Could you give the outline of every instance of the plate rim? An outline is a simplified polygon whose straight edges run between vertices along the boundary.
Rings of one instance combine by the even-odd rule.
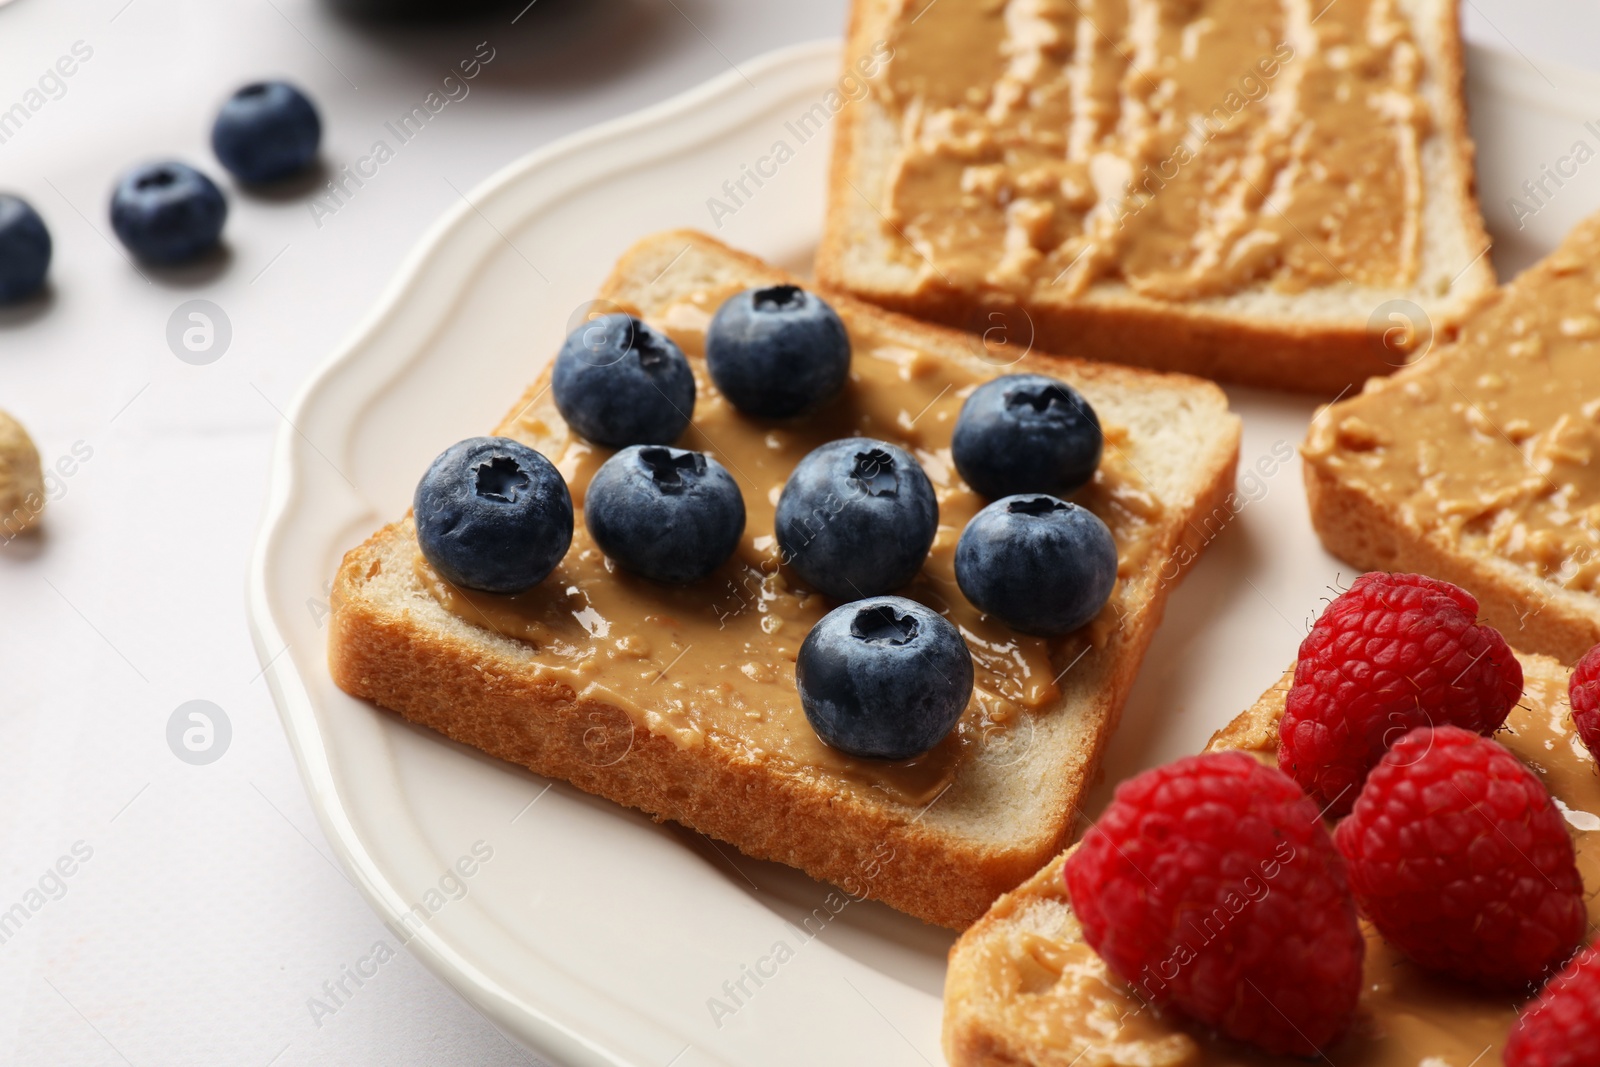
[[[479,205],[530,174],[675,119],[683,119],[716,102],[762,90],[757,78],[779,76],[826,59],[836,61],[843,42],[834,37],[789,45],[761,54],[664,100],[567,135],[516,158],[477,183],[427,227],[396,268],[372,305],[309,373],[285,409],[271,449],[266,502],[250,555],[246,593],[247,619],[253,647],[311,807],[335,857],[376,916],[391,928],[401,917],[388,900],[405,897],[370,854],[345,807],[304,679],[286,653],[289,645],[272,607],[269,589],[275,554],[303,488],[296,473],[298,426],[310,406],[337,375],[359,364],[367,342],[390,320],[422,278],[426,267],[456,232],[479,216]],[[627,1067],[628,1061],[508,991],[430,928],[424,927],[404,943],[428,969],[498,1028],[542,1056],[576,1067]],[[780,85],[765,90],[772,96],[783,96]]]
[[[390,902],[405,898],[371,854],[346,805],[304,678],[286,652],[290,647],[273,609],[269,590],[275,553],[305,487],[295,473],[304,450],[297,427],[310,407],[339,374],[360,365],[367,343],[389,322],[421,280],[432,259],[463,226],[478,218],[480,205],[535,172],[732,98],[753,93],[752,103],[782,94],[780,85],[759,82],[826,59],[836,62],[843,42],[833,38],[790,45],[759,55],[665,100],[565,136],[514,159],[474,185],[421,233],[371,304],[339,342],[312,368],[285,409],[271,449],[265,506],[250,553],[246,587],[247,618],[252,643],[313,812],[335,858],[375,914],[391,928],[400,916]],[[496,1027],[542,1057],[575,1067],[629,1067],[632,1061],[504,987],[434,929],[426,927],[404,941],[415,957]],[[1467,67],[1499,91],[1529,95],[1545,106],[1568,111],[1575,96],[1551,91],[1512,54],[1490,45],[1466,42]],[[1551,61],[1540,62],[1572,85],[1600,99],[1600,74]]]

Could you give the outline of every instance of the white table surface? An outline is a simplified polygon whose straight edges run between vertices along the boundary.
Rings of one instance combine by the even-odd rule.
[[[88,454],[59,485],[40,534],[0,546],[0,1064],[480,1065],[534,1063],[404,952],[335,868],[307,804],[245,629],[243,574],[262,506],[270,446],[288,401],[313,366],[352,329],[433,218],[503,164],[557,137],[660,100],[773,47],[838,33],[846,0],[545,0],[474,21],[417,28],[367,24],[333,13],[322,0],[0,0],[0,112],[12,107],[73,46],[93,52],[0,147],[0,188],[27,196],[48,220],[55,243],[51,296],[0,316],[0,405],[27,424],[47,461]],[[202,269],[174,274],[135,270],[111,241],[104,208],[112,177],[133,161],[175,155],[220,175],[206,142],[216,102],[251,77],[286,75],[312,92],[325,116],[324,158],[334,167],[355,161],[464,59],[494,55],[421,132],[337,208],[314,217],[309,192],[260,199],[229,189],[228,255]],[[1542,59],[1600,68],[1600,7],[1511,0],[1467,0],[1464,22],[1473,41]],[[191,299],[211,300],[232,325],[228,350],[207,366],[180,361],[167,343],[168,318]],[[222,757],[201,766],[179,760],[168,742],[168,719],[191,699],[221,707],[233,732]],[[380,945],[396,953],[359,984],[344,975]],[[77,848],[70,878],[45,875]],[[26,919],[3,921],[19,902]]]

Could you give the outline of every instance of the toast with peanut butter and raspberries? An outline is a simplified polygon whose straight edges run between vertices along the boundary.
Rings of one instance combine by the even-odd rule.
[[[1167,1004],[1160,1007],[1115,974],[1088,941],[1064,873],[1079,845],[1057,857],[968,928],[951,951],[944,995],[943,1044],[950,1067],[1148,1067],[1152,1064],[1284,1067],[1310,1062],[1302,1055],[1273,1055],[1226,1038]],[[1359,999],[1341,1035],[1321,1047],[1322,1058],[1343,1067],[1377,1067],[1381,1065],[1498,1063],[1520,1009],[1517,993],[1478,988],[1420,968],[1363,919],[1360,931],[1365,944]],[[1517,655],[1524,691],[1496,739],[1549,790],[1555,808],[1547,813],[1574,840],[1577,868],[1592,879],[1600,836],[1585,830],[1600,804],[1594,758],[1576,736],[1568,712],[1568,670],[1548,656]],[[1252,706],[1213,736],[1206,752],[1242,751],[1272,766],[1278,763],[1280,728],[1294,677],[1291,669]],[[1229,922],[1253,922],[1253,908],[1276,891],[1270,866],[1258,886],[1220,919],[1198,904],[1185,935],[1195,951],[1229,930]],[[1142,972],[1141,983],[1158,992],[1194,963],[1192,953]],[[1593,893],[1586,895],[1589,930],[1600,915]],[[1314,814],[1317,802],[1302,798]]]
[[[636,448],[613,453],[572,431],[558,404],[564,354],[532,384],[495,432],[514,441],[477,469],[501,502],[541,489],[522,478],[504,449],[537,449],[570,488],[571,541],[546,579],[515,595],[463,589],[419,545],[417,531],[431,504],[385,527],[347,554],[337,574],[328,660],[341,688],[493,755],[726,842],[752,857],[778,861],[931,922],[961,928],[1063,846],[1172,586],[1203,546],[1233,487],[1240,428],[1219,388],[1198,379],[1069,360],[1023,360],[1005,370],[1047,372],[1093,406],[1104,452],[1085,485],[1050,508],[1094,521],[1114,542],[1114,586],[1087,624],[1050,639],[1021,632],[976,609],[957,588],[955,552],[962,528],[986,503],[955,474],[950,439],[965,398],[998,373],[981,339],[906,319],[845,296],[821,292],[849,336],[849,378],[827,405],[803,417],[753,418],[712,381],[704,352],[713,316],[745,291],[789,308],[823,303],[781,272],[695,232],[650,236],[626,253],[600,291],[600,305],[631,314],[660,350],[679,348],[693,373],[692,420],[671,447],[642,451],[656,485],[694,482],[717,500],[736,484],[745,522],[729,557],[704,578],[650,581],[650,553],[675,535],[666,522],[626,545],[628,516],[604,504],[631,483],[602,484]],[[860,473],[863,458],[920,467],[938,511],[931,547],[896,601],[906,610],[855,617],[886,654],[924,623],[971,651],[970,698],[950,709],[960,717],[932,750],[908,757],[822,742],[797,691],[797,662],[811,633],[839,602],[815,590],[852,572],[852,559],[807,582],[775,542],[785,486],[819,446],[864,436],[881,443],[855,456],[861,484],[877,495],[883,469]],[[722,535],[708,533],[659,565],[686,565]],[[932,673],[925,684],[891,687],[886,702],[942,686]],[[790,361],[785,378],[806,380],[812,367]],[[824,688],[822,667],[805,679],[812,694]],[[832,513],[817,511],[820,544]]]
[[[1421,329],[1394,330],[1395,316],[1444,336],[1494,280],[1475,192],[1456,4],[1450,1],[1209,0],[1181,5],[1099,0],[1077,3],[927,3],[922,0],[855,0],[844,58],[851,98],[838,113],[826,225],[816,267],[822,284],[903,313],[968,329],[1002,331],[1047,351],[1331,396],[1402,364]]]
[[[1600,639],[1600,266],[1600,215],[1580,223],[1557,250],[1495,293],[1466,319],[1455,342],[1437,346],[1411,367],[1319,412],[1301,449],[1313,525],[1329,551],[1361,568],[1414,570],[1454,582],[1477,596],[1486,619],[1504,632],[1512,644],[1573,662]]]

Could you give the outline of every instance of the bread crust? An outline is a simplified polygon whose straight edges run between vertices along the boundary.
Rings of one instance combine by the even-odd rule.
[[[1028,931],[1043,930],[1058,942],[1082,942],[1061,872],[1070,848],[1015,890],[1001,897],[986,915],[970,926],[950,951],[945,988],[942,1044],[950,1067],[1074,1067],[1088,1061],[1083,1050],[1055,1047],[1019,1030],[1007,1014],[1004,993],[982,979],[985,953],[1000,953],[1013,958],[1029,950]],[[1204,751],[1240,750],[1266,758],[1277,752],[1279,724],[1293,676],[1293,665],[1255,703],[1215,733]],[[1556,692],[1565,692],[1567,669],[1547,656],[1517,654],[1526,678]],[[1094,1061],[1099,1067],[1148,1067],[1148,1054],[1121,1058],[1109,1040]],[[1259,1062],[1304,1062],[1287,1057],[1259,1057]]]
[[[602,701],[579,699],[568,685],[542,679],[535,663],[494,662],[471,644],[420,627],[361,593],[362,576],[384,555],[370,542],[345,557],[334,589],[343,606],[334,613],[329,662],[335,682],[348,693],[376,701],[408,719],[489,754],[666,821],[670,820],[731,844],[747,855],[798,867],[853,894],[874,897],[933,923],[960,928],[1035,869],[1052,842],[1022,852],[971,846],[956,851],[928,826],[906,819],[898,807],[872,803],[792,777],[772,774],[764,765],[688,749],[643,730],[633,730],[625,711]],[[625,730],[625,754],[591,748],[594,731]],[[875,879],[872,860],[893,859],[885,870],[921,870],[922,877]],[[375,539],[405,540],[413,536],[403,523],[386,527]]]
[[[1116,299],[1070,302],[1019,298],[997,290],[971,291],[929,279],[912,292],[875,282],[850,269],[847,252],[860,239],[851,206],[860,198],[872,205],[883,176],[862,173],[864,120],[871,97],[845,104],[836,118],[825,229],[816,256],[816,274],[821,284],[907,315],[980,333],[997,325],[1028,338],[1038,350],[1329,397],[1377,375],[1391,374],[1404,362],[1373,333],[1367,321],[1271,320],[1119,292]],[[1445,191],[1456,208],[1456,223],[1472,247],[1487,249],[1490,243],[1478,205],[1474,164],[1476,151],[1466,122],[1464,52],[1456,3],[1441,3],[1435,80],[1444,88],[1444,107],[1434,115],[1435,126],[1454,152],[1454,189]],[[846,64],[872,50],[873,35],[885,28],[899,0],[854,0],[844,53]],[[1446,313],[1435,313],[1431,327],[1435,343],[1449,340],[1475,299],[1468,294]],[[1482,258],[1462,267],[1463,293],[1480,294],[1494,287],[1492,267]]]
[[[1042,887],[1062,886],[1061,897],[1065,896],[1062,870],[1070,849],[1052,859],[1022,886],[996,900],[990,910],[967,929],[950,951],[944,993],[942,1040],[944,1054],[951,1067],[1070,1067],[1074,1061],[1064,1050],[1059,1057],[1021,1042],[990,1008],[983,982],[968,961],[980,945],[1005,938],[1009,927],[1017,921],[1019,913],[1030,907]]]
[[[988,946],[1004,943],[1032,909],[1041,904],[1065,916],[1071,915],[1062,872],[1070,848],[1055,857],[1017,889],[999,898],[985,915],[967,929],[951,949],[944,993],[943,1046],[950,1067],[1073,1067],[1082,1055],[1067,1049],[1043,1048],[1014,1031],[991,1002],[993,996],[982,980],[977,956]],[[1215,733],[1204,750],[1275,751],[1278,725],[1293,676],[1292,667],[1249,708]]]
[[[1436,518],[1420,519],[1404,498],[1383,491],[1380,479],[1365,474],[1341,438],[1341,427],[1352,418],[1380,435],[1399,428],[1411,409],[1364,412],[1364,395],[1356,395],[1320,409],[1311,422],[1302,446],[1303,476],[1312,524],[1327,551],[1363,570],[1395,570],[1422,573],[1458,584],[1478,598],[1481,617],[1501,631],[1514,647],[1550,655],[1570,665],[1600,641],[1600,596],[1544,578],[1469,537],[1445,532]],[[1524,314],[1551,306],[1553,285],[1572,272],[1567,263],[1588,260],[1600,231],[1600,215],[1576,225],[1559,248],[1504,286],[1478,299],[1462,328],[1470,334],[1469,348],[1440,345],[1387,381],[1370,384],[1384,394],[1436,386],[1445,395],[1424,401],[1428,411],[1444,411],[1466,396],[1452,396],[1444,386],[1496,370],[1496,360],[1483,361],[1495,346],[1511,346]],[[1504,366],[1507,395],[1545,390],[1561,374],[1549,364],[1512,365]],[[1446,440],[1441,460],[1450,471],[1473,470],[1488,488],[1502,487],[1505,475],[1451,456]],[[1564,397],[1581,396],[1580,382],[1560,381]]]
[[[1477,597],[1481,618],[1501,632],[1513,646],[1551,656],[1572,665],[1600,640],[1600,601],[1586,594],[1576,594],[1521,571],[1510,564],[1464,553],[1440,536],[1418,530],[1405,523],[1397,511],[1360,485],[1345,482],[1310,459],[1303,459],[1303,474],[1312,524],[1327,551],[1364,571],[1379,570],[1421,573],[1457,584]]]
[[[340,688],[489,754],[732,844],[747,855],[789,864],[858,896],[874,898],[932,923],[960,929],[982,914],[999,894],[1019,883],[1069,841],[1083,793],[1088,788],[1171,588],[1216,532],[1197,519],[1226,513],[1237,461],[1240,428],[1215,385],[1188,378],[1159,379],[1124,368],[1082,363],[1082,376],[1133,388],[1156,383],[1189,391],[1221,412],[1212,458],[1190,504],[1165,522],[1156,558],[1171,560],[1170,572],[1109,639],[1116,647],[1090,698],[1071,709],[1081,720],[1071,749],[1052,753],[1052,760],[1081,768],[1081,773],[1062,775],[1043,822],[987,841],[952,833],[905,805],[839,788],[817,773],[781,773],[709,738],[705,748],[690,750],[633,726],[625,711],[600,701],[579,699],[569,685],[543,677],[532,648],[471,627],[443,613],[413,574],[414,534],[408,520],[388,525],[347,554],[335,578],[328,664]],[[625,255],[602,290],[601,298],[638,308],[660,277],[657,266],[693,250],[756,284],[788,280],[787,275],[694,231],[674,231],[646,239]],[[826,297],[850,316],[914,334],[936,352],[971,339],[829,293]],[[595,730],[627,731],[625,759],[595,748]],[[529,404],[548,385],[548,367],[513,411]],[[383,596],[380,583],[395,583],[401,594]]]

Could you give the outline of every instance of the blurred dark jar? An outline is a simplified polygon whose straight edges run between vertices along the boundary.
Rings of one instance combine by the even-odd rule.
[[[443,22],[475,18],[490,12],[526,6],[527,0],[519,4],[506,0],[325,0],[329,7],[345,15],[363,20],[390,21]]]

